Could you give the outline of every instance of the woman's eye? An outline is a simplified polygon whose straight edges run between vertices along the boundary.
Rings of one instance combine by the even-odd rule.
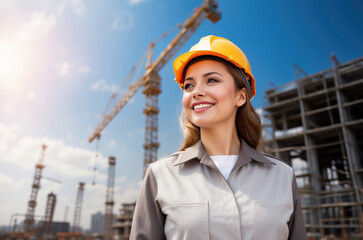
[[[184,90],[186,90],[191,87],[192,87],[192,84],[188,83],[184,84]]]
[[[214,78],[208,78],[208,83],[220,82],[216,79]]]

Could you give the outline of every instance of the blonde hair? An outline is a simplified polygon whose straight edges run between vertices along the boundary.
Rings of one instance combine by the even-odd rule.
[[[245,104],[237,109],[236,118],[235,123],[238,137],[243,139],[245,141],[252,147],[256,149],[258,148],[262,133],[261,122],[259,117],[251,103],[249,95],[241,75],[237,72],[235,68],[226,62],[216,58],[216,61],[224,63],[228,72],[231,74],[234,80],[235,86],[238,90],[243,89],[246,95],[246,100]],[[187,117],[184,110],[183,110],[180,116],[180,122],[184,135],[184,141],[180,149],[180,150],[184,150],[189,147],[195,144],[200,138],[200,128],[192,123]]]

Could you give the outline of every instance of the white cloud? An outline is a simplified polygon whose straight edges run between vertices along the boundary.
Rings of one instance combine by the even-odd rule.
[[[39,39],[47,35],[52,28],[53,28],[57,21],[56,16],[52,14],[47,15],[46,13],[42,12],[33,12],[29,21],[29,22],[24,25],[18,34],[18,40],[27,41],[34,41]]]
[[[14,186],[12,186],[15,182],[15,180],[10,177],[0,173],[0,189],[3,191],[11,188]]]
[[[113,93],[117,91],[119,87],[115,85],[109,85],[107,84],[105,79],[102,79],[96,82],[91,85],[91,89],[96,90],[108,91]]]
[[[122,176],[115,179],[116,186],[119,184],[124,183],[126,181],[126,177],[124,176]]]
[[[123,31],[131,29],[133,26],[134,18],[131,12],[125,11],[123,11],[119,16],[115,18],[112,25],[112,29],[119,30],[119,31]]]
[[[66,61],[62,63],[58,65],[57,65],[59,76],[64,77],[68,75],[69,75],[71,66],[71,63],[68,61]]]
[[[19,136],[18,137],[19,126],[15,125],[9,125],[1,124],[0,122],[0,153],[1,151],[1,146],[6,147],[12,142],[16,140]]]
[[[104,80],[100,80],[96,82],[91,85],[91,89],[95,90],[99,90],[104,83],[105,85],[106,80],[102,79]]]
[[[86,8],[85,3],[84,4],[83,0],[69,0],[69,2],[73,11],[78,15],[80,16],[85,12]]]
[[[82,66],[78,68],[79,73],[89,73],[91,70],[92,69],[88,66]]]
[[[66,60],[61,63],[56,65],[57,70],[60,77],[64,77],[69,76],[74,73],[77,72],[81,74],[86,74],[90,72],[91,70],[92,69],[88,66],[79,66],[79,63],[75,62],[72,62],[68,60]]]
[[[119,201],[117,202],[123,203],[127,203],[136,201],[139,191],[139,189],[137,188],[130,188],[121,193],[122,194],[118,194],[114,197]]]
[[[135,4],[139,4],[140,3],[148,1],[146,0],[130,0],[130,2],[129,0],[130,4],[134,5]]]
[[[114,147],[116,144],[116,142],[113,138],[109,143],[110,148],[111,147]]]
[[[55,11],[57,14],[58,15],[63,15],[65,9],[70,8],[73,12],[79,16],[83,15],[86,9],[86,6],[83,0],[61,0],[63,1],[59,1],[57,7],[56,5]]]
[[[1,154],[0,162],[12,163],[23,169],[32,169],[39,158],[42,144],[46,144],[48,146],[45,152],[45,158],[44,163],[61,175],[72,177],[93,177],[93,168],[95,160],[95,152],[93,151],[87,150],[66,145],[62,140],[58,140],[45,138],[40,138],[26,137],[20,138],[18,134],[19,128],[13,125],[9,126],[0,123],[0,156]],[[100,168],[107,168],[107,159],[100,156],[97,163]],[[98,175],[99,178],[105,178],[101,175]]]

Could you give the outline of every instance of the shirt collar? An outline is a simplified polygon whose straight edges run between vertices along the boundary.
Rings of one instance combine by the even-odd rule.
[[[181,152],[180,158],[176,162],[174,165],[179,165],[195,159],[199,160],[203,164],[210,166],[214,166],[214,163],[206,152],[200,139],[199,141],[190,147]],[[247,144],[242,138],[241,141],[242,147],[237,160],[235,167],[239,167],[253,160],[260,163],[276,165],[275,163],[268,159],[261,153]]]

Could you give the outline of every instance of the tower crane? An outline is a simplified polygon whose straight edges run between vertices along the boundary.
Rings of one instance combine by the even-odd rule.
[[[99,139],[102,131],[113,119],[117,114],[130,100],[142,86],[144,86],[143,93],[146,98],[146,105],[143,112],[146,116],[144,151],[144,165],[143,174],[144,176],[148,165],[157,160],[157,149],[159,148],[158,137],[158,115],[159,111],[158,104],[158,96],[161,92],[160,85],[160,79],[159,72],[166,64],[184,44],[207,17],[210,20],[214,23],[218,21],[221,17],[221,13],[215,0],[204,0],[203,4],[185,21],[176,37],[174,38],[160,54],[155,61],[151,63],[151,60],[155,43],[154,41],[149,45],[147,62],[146,63],[146,72],[135,83],[131,83],[128,89],[107,115],[106,114],[99,125],[90,137],[88,141],[91,142],[95,139]]]
[[[45,167],[43,163],[44,162],[45,152],[47,145],[43,144],[42,147],[42,151],[39,159],[38,162],[35,167],[35,172],[33,180],[32,189],[30,199],[28,203],[28,207],[24,223],[24,230],[25,232],[29,232],[32,230],[34,222],[34,215],[36,204],[36,200],[38,192],[40,188],[40,183],[42,176],[42,169]]]

